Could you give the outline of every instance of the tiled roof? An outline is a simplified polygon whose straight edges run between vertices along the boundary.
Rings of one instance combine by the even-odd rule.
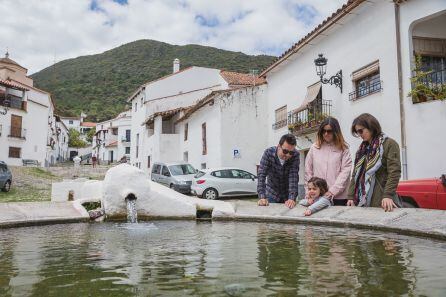
[[[142,126],[144,125],[148,125],[152,123],[156,117],[161,116],[164,118],[167,117],[171,117],[178,113],[179,112],[189,109],[191,107],[181,107],[179,108],[173,109],[160,112],[157,112],[147,118],[142,124]]]
[[[86,127],[95,127],[96,125],[96,123],[90,122],[83,122],[82,121],[81,126]]]
[[[227,81],[229,85],[240,86],[256,85],[260,85],[266,83],[266,80],[257,76],[254,76],[250,74],[241,73],[226,71],[222,70],[219,74]]]
[[[287,50],[280,56],[269,66],[261,72],[260,76],[264,76],[270,71],[304,46],[321,33],[329,28],[346,15],[348,15],[351,11],[362,3],[368,0],[348,0],[348,2],[327,18],[314,29]],[[404,0],[394,0],[394,2],[398,3]]]
[[[0,78],[0,85],[2,85],[9,88],[12,88],[20,90],[28,91],[29,89],[18,84],[11,82],[13,81],[7,80],[1,80]]]
[[[196,104],[188,108],[182,117],[177,120],[176,123],[180,122],[187,119],[188,118],[195,112],[207,104],[212,102],[218,94],[230,93],[239,90],[244,89],[249,87],[247,86],[243,86],[245,87],[241,87],[233,89],[218,90],[212,92],[203,98],[197,101]]]

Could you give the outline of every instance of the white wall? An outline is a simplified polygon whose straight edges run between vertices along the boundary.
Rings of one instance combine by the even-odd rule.
[[[361,5],[350,15],[340,21],[342,25],[338,25],[324,33],[329,36],[320,36],[311,42],[311,46],[305,47],[292,57],[289,62],[267,75],[268,87],[268,116],[269,145],[276,145],[283,134],[287,133],[287,127],[277,130],[271,129],[275,121],[275,110],[287,104],[288,112],[300,106],[305,97],[308,87],[319,80],[315,70],[314,60],[321,52],[328,60],[326,77],[330,77],[341,69],[343,73],[343,93],[333,85],[323,84],[322,89],[322,96],[324,100],[331,100],[332,106],[331,114],[339,120],[344,136],[351,147],[352,155],[357,151],[360,141],[351,135],[350,128],[353,119],[360,114],[366,112],[373,114],[380,122],[385,133],[400,143],[400,131],[396,51],[393,6],[392,2],[379,1],[375,3],[365,3]],[[354,88],[351,78],[352,72],[378,59],[383,89],[379,92],[360,99],[354,102],[349,101],[349,94]],[[298,149],[305,150],[310,147],[315,138],[315,133],[307,136],[311,141],[304,137],[298,137]],[[300,181],[303,182],[304,163],[301,162]]]
[[[18,166],[22,166],[22,159],[28,159],[37,160],[44,167],[47,150],[48,124],[48,118],[50,106],[49,95],[46,93],[42,93],[32,88],[26,95],[27,98],[40,103],[35,103],[27,99],[27,111],[11,108],[6,115],[0,115],[0,124],[2,128],[0,139],[0,159],[10,165]],[[25,139],[21,139],[8,137],[10,131],[11,121],[11,115],[15,114],[22,117],[22,129],[25,129]],[[21,158],[9,158],[9,147],[21,147]],[[46,102],[43,101],[46,97]]]
[[[233,91],[233,95],[220,101],[216,108],[221,112],[221,123],[220,127],[221,139],[221,162],[220,166],[232,166],[241,168],[257,175],[257,165],[259,165],[263,153],[267,146],[267,136],[268,126],[267,119],[266,84],[258,87],[244,89]],[[239,150],[240,155],[237,159],[233,153],[234,149]]]
[[[246,88],[216,95],[213,104],[208,104],[194,112],[189,118],[177,124],[176,131],[179,135],[180,149],[179,158],[183,158],[184,151],[188,153],[188,161],[196,168],[200,169],[202,163],[206,163],[206,168],[233,166],[247,170],[255,174],[257,165],[266,146],[267,131],[266,126],[266,100],[265,93],[266,85],[253,88]],[[202,154],[202,123],[206,123],[207,155]],[[184,142],[184,126],[188,123],[188,139]],[[240,158],[234,158],[233,149],[238,149],[240,153]]]
[[[446,38],[446,2],[443,0],[433,0],[429,1],[409,1],[405,2],[401,5],[400,14],[402,61],[402,70],[403,84],[404,104],[406,115],[407,146],[408,166],[408,179],[431,177],[437,177],[446,172],[446,160],[445,156],[446,140],[443,129],[446,125],[446,106],[445,102],[434,101],[422,103],[413,104],[412,99],[406,96],[411,89],[411,84],[410,80],[413,61],[413,55],[412,34],[418,36],[442,38]]]

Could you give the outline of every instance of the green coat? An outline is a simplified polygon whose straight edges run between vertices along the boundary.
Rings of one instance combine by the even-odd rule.
[[[371,199],[370,207],[381,207],[382,198],[392,198],[395,203],[398,207],[402,207],[401,201],[396,192],[397,187],[401,176],[401,170],[400,151],[398,143],[394,140],[387,137],[383,144],[383,148],[384,150],[382,160],[382,166],[377,171],[375,175],[376,180]],[[355,181],[352,173],[352,176],[348,192],[348,199],[354,199]]]

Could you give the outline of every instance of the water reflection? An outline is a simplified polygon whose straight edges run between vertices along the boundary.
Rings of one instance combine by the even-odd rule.
[[[117,223],[95,224],[76,224],[0,230],[0,296],[224,296],[233,295],[254,296],[304,296],[311,295],[334,296],[382,296],[419,295],[440,296],[446,289],[446,284],[442,281],[445,268],[446,244],[442,242],[359,230],[279,224],[253,223],[233,223],[156,222],[133,224]]]

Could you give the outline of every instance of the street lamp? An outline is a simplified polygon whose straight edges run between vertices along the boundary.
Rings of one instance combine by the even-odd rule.
[[[326,71],[327,59],[322,55],[324,54],[319,54],[317,59],[314,60],[315,65],[317,74],[320,78],[321,83],[325,84],[329,83],[331,85],[335,85],[335,86],[340,88],[342,94],[342,70],[340,70],[333,76],[329,78],[324,78],[325,73],[326,75]]]
[[[6,97],[3,102],[3,111],[0,111],[0,114],[5,115],[6,115],[9,109],[10,104],[10,100]]]

